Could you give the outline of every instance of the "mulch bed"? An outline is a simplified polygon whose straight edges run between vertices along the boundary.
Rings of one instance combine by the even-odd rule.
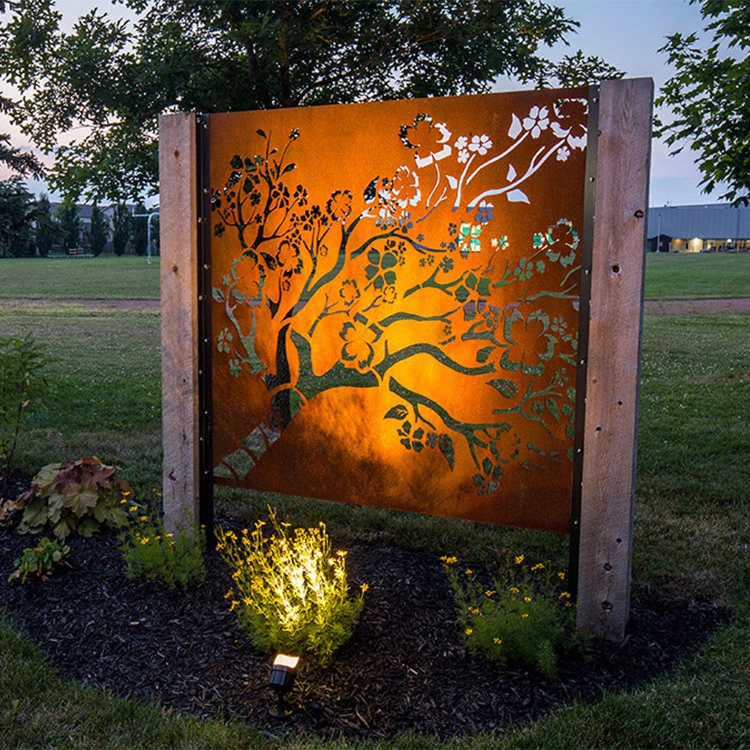
[[[118,695],[132,697],[203,717],[244,720],[273,735],[315,734],[323,738],[389,738],[407,730],[442,738],[529,722],[579,700],[592,703],[606,690],[631,689],[672,670],[708,639],[715,628],[729,619],[729,613],[706,603],[667,601],[653,595],[641,596],[633,608],[628,634],[621,644],[595,641],[587,658],[571,657],[561,663],[558,680],[547,679],[528,669],[501,669],[467,655],[457,632],[452,596],[437,556],[371,542],[347,543],[350,583],[369,583],[362,615],[353,637],[324,669],[303,662],[292,698],[299,706],[291,718],[281,721],[267,714],[274,697],[267,685],[270,668],[267,656],[255,650],[241,630],[224,596],[230,586],[229,570],[216,553],[207,554],[207,581],[184,595],[153,584],[125,579],[116,536],[107,531],[88,539],[70,537],[72,568],[60,571],[46,583],[6,584],[4,579],[14,570],[13,561],[31,539],[0,528],[0,608],[15,627],[43,649],[61,674]],[[219,526],[239,528],[240,520],[218,515]]]

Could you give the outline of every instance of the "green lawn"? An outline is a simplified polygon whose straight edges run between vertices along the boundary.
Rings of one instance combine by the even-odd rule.
[[[723,253],[707,254],[698,253],[680,254],[648,253],[646,259],[645,298],[651,300],[687,299],[740,298],[750,297],[750,253],[732,254]]]
[[[645,315],[633,580],[634,597],[647,590],[699,601],[706,598],[732,607],[736,617],[675,673],[627,693],[610,693],[594,706],[572,706],[529,727],[520,727],[504,735],[480,735],[441,745],[445,747],[750,747],[750,462],[750,314],[710,314],[673,317]],[[29,472],[52,460],[93,453],[122,467],[124,476],[140,488],[158,487],[161,477],[159,311],[106,311],[48,297],[33,303],[0,302],[0,331],[7,335],[33,331],[59,359],[49,370],[51,394],[47,408],[33,416],[21,440],[17,463]],[[179,716],[59,680],[40,654],[0,619],[0,747],[280,747],[274,739],[259,736],[252,727]],[[500,549],[522,549],[564,560],[566,539],[551,535],[326,503],[274,497],[272,501],[298,525],[324,520],[334,536],[370,538],[489,562]],[[678,297],[689,293],[694,275],[684,270],[702,267],[704,289],[717,290],[750,268],[748,256],[648,256],[647,291],[672,268]],[[222,503],[251,517],[265,510],[267,496],[224,491]],[[433,739],[408,735],[390,743],[366,743],[364,747],[440,747]],[[22,261],[40,266],[82,268],[81,261]],[[112,268],[124,260],[145,265],[145,260],[108,258],[88,261]],[[296,747],[331,746],[316,740],[298,741]],[[12,278],[9,287],[21,289],[21,281]],[[0,274],[13,267],[0,260]]]
[[[160,295],[159,258],[155,257],[150,265],[145,257],[103,255],[95,258],[24,258],[0,259],[0,298],[18,299],[99,300],[142,299],[158,300]]]

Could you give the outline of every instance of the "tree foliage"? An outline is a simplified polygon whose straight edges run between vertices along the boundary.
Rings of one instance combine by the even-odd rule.
[[[36,200],[36,210],[35,217],[36,223],[35,238],[35,242],[38,253],[42,256],[46,257],[51,251],[53,246],[60,236],[60,228],[56,220],[52,215],[50,202],[47,194],[43,194]]]
[[[63,203],[57,209],[56,216],[60,229],[62,245],[65,251],[78,247],[81,227],[79,212],[79,207],[73,203]]]
[[[57,154],[50,184],[70,197],[86,196],[120,200],[136,196],[156,185],[157,163],[156,133],[159,114],[172,110],[212,112],[483,92],[501,74],[526,82],[559,80],[554,65],[542,56],[543,49],[567,38],[578,26],[562,9],[538,0],[351,0],[153,0],[123,0],[139,16],[133,24],[111,18],[95,9],[78,19],[69,33],[60,28],[61,15],[50,0],[19,0],[10,7],[9,19],[0,29],[0,76],[23,92],[13,120],[43,149]],[[90,127],[89,133],[57,148],[58,136],[81,124]],[[589,76],[608,75],[608,68],[594,61]]]
[[[750,204],[750,54],[750,5],[744,0],[701,0],[701,11],[711,43],[704,50],[699,46],[697,34],[673,34],[662,49],[677,72],[662,88],[655,104],[671,106],[674,116],[671,121],[659,126],[669,145],[675,147],[672,153],[679,153],[687,142],[696,155],[702,178],[700,183],[706,193],[726,186],[726,192],[720,197],[738,204]]]
[[[91,218],[90,239],[90,248],[93,255],[98,256],[104,251],[109,235],[109,220],[101,209],[95,202],[92,207]]]
[[[4,181],[0,181],[0,257],[17,257],[30,255],[33,243],[33,233],[32,224],[35,214],[35,205],[31,194],[26,187],[22,178],[17,176]]]
[[[132,218],[129,210],[126,204],[119,203],[114,206],[112,221],[112,236],[113,248],[115,255],[122,256],[125,252],[130,241],[132,230]]]

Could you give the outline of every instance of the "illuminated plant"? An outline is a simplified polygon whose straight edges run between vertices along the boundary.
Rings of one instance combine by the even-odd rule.
[[[441,557],[455,598],[460,633],[469,651],[475,655],[480,655],[501,666],[508,664],[524,665],[537,669],[549,678],[557,674],[557,659],[560,652],[570,651],[583,645],[582,637],[575,628],[574,610],[569,592],[564,589],[565,572],[557,572],[553,577],[549,564],[539,563],[528,566],[523,555],[517,555],[505,570],[503,575],[489,583],[482,582],[475,571],[469,568],[461,570],[456,557]]]
[[[115,478],[119,467],[104,465],[96,456],[75,461],[69,460],[61,464],[51,464],[44,466],[34,478],[31,490],[19,496],[19,503],[24,506],[24,513],[18,528],[19,533],[37,533],[50,524],[57,539],[65,539],[73,530],[85,537],[90,536],[102,526],[119,527],[126,519],[127,513],[124,507],[131,490],[127,482]]]
[[[350,598],[345,567],[345,551],[332,552],[330,540],[322,522],[315,528],[299,528],[292,530],[290,524],[278,522],[274,511],[270,511],[270,537],[264,537],[265,522],[259,520],[252,531],[244,530],[239,538],[233,531],[217,530],[217,549],[233,570],[234,585],[227,595],[243,629],[258,648],[268,651],[313,655],[324,663],[351,635],[362,606],[367,585],[363,584],[358,595]]]

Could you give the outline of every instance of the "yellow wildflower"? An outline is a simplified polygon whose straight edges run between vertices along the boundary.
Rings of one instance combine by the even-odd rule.
[[[457,557],[453,556],[441,556],[440,559],[443,562],[447,565],[455,564],[458,561]]]
[[[128,508],[129,512],[136,512],[138,509],[138,507],[134,505],[133,505]]]
[[[522,619],[526,619],[529,618],[529,614],[528,613],[524,613],[521,615]]]
[[[509,593],[513,595],[516,595],[520,593],[520,589],[518,589],[518,588],[514,586],[509,588]]]
[[[563,580],[565,580],[565,574],[563,571],[559,571],[557,574],[558,578],[562,581]]]
[[[534,572],[538,570],[542,570],[546,567],[541,563],[537,563],[531,567],[531,571]]]
[[[500,645],[502,644],[502,640],[500,638],[496,637],[493,638],[493,643],[496,645]]]
[[[566,599],[570,599],[572,595],[568,592],[564,591],[562,592],[561,592],[558,598],[561,600]]]
[[[525,557],[522,553],[521,555],[519,555],[514,558],[515,564],[519,565],[524,562]]]
[[[485,593],[485,596],[490,597],[494,596],[496,593],[496,591],[494,590],[487,590],[483,593]]]
[[[472,575],[474,571],[471,569],[466,569],[465,574],[466,575]]]
[[[471,628],[467,628],[465,631],[465,635],[469,636],[473,633],[473,629]]]
[[[369,589],[369,585],[366,583],[362,583],[360,587],[361,591],[363,594],[367,592]]]
[[[523,600],[525,603],[529,603],[532,601],[531,597],[525,596],[523,599]]]
[[[141,522],[145,522],[149,520],[148,516],[147,515],[143,515],[139,517],[139,519]]]
[[[148,544],[149,540],[149,538],[147,537],[143,537],[140,539],[140,543],[143,545],[144,545]]]

